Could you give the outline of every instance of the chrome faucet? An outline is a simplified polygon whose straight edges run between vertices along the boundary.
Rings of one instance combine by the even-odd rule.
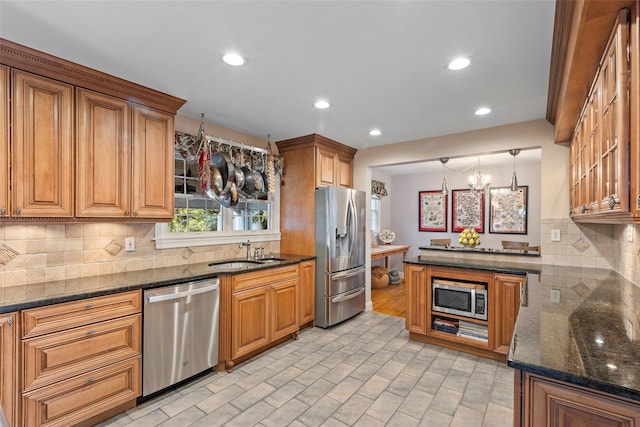
[[[250,253],[251,244],[250,240],[245,241],[247,242],[243,242],[239,244],[239,248],[246,247],[247,252],[246,253],[246,258],[247,260],[251,260],[251,251]]]

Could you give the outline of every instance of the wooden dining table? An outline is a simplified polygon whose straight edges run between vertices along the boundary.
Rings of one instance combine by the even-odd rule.
[[[371,260],[383,258],[385,259],[385,268],[388,268],[388,261],[390,256],[397,254],[403,254],[403,261],[406,260],[407,254],[411,246],[409,245],[379,245],[371,247]]]

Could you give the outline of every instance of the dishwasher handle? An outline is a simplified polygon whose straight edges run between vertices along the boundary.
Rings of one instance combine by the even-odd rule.
[[[179,299],[208,292],[215,291],[219,290],[219,283],[217,282],[212,285],[188,291],[152,296],[147,298],[147,303],[152,303],[172,300]]]

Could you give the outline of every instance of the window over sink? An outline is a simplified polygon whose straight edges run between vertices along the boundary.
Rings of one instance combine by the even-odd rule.
[[[157,249],[237,243],[250,239],[257,242],[279,240],[279,177],[276,178],[276,190],[274,196],[264,193],[259,199],[242,194],[236,205],[231,207],[223,207],[215,196],[212,198],[203,193],[198,175],[198,161],[192,157],[185,157],[176,150],[174,158],[175,170],[174,175],[175,187],[174,191],[175,203],[173,221],[167,224],[156,224],[155,240]]]

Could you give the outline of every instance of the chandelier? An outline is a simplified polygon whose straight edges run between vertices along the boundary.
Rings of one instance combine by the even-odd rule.
[[[480,170],[476,170],[469,178],[469,186],[471,190],[479,192],[483,191],[487,191],[490,185],[490,176],[486,174]]]

